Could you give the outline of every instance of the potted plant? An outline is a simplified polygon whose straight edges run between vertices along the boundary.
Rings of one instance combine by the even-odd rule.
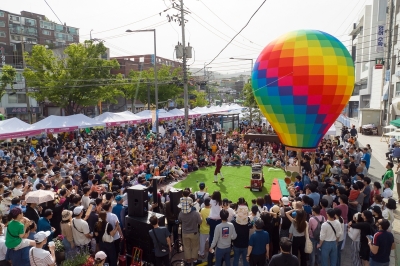
[[[59,235],[55,238],[53,238],[53,242],[55,243],[55,252],[56,262],[57,264],[61,264],[61,262],[65,260],[65,248],[62,242],[64,238],[62,235]]]
[[[81,251],[74,256],[69,259],[64,261],[62,265],[65,266],[90,266],[94,265],[94,260],[92,256],[91,258],[89,251]]]

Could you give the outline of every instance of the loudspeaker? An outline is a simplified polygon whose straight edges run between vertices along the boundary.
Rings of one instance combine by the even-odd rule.
[[[171,209],[172,213],[178,215],[180,211],[180,209],[178,206],[179,202],[180,204],[180,199],[183,195],[183,191],[184,190],[180,189],[171,188],[169,192],[170,202]]]
[[[159,226],[165,226],[165,216],[161,214],[148,211],[146,216],[140,217],[133,217],[129,216],[129,215],[125,217],[126,239],[127,256],[132,256],[132,251],[135,246],[143,250],[143,255],[142,259],[147,262],[155,263],[154,254],[154,245],[150,236],[149,231],[154,227],[150,224],[149,220],[152,215],[156,215],[159,220]]]
[[[197,147],[200,147],[201,145],[202,138],[202,134],[203,130],[201,129],[196,129],[195,131],[196,141]]]
[[[145,187],[141,185],[136,185],[131,187],[130,186],[127,190],[128,202],[128,212],[129,216],[135,216],[142,217],[147,216],[148,204],[148,189]]]

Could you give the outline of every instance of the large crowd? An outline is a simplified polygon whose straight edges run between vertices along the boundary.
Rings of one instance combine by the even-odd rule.
[[[245,141],[242,132],[269,130],[265,124],[260,127],[241,124],[237,130],[224,130],[213,119],[194,119],[187,133],[182,122],[171,122],[163,125],[166,133],[162,136],[152,133],[149,125],[137,125],[107,129],[95,129],[29,138],[0,148],[0,208],[2,219],[0,241],[0,265],[56,265],[54,238],[61,240],[68,261],[82,250],[89,250],[95,257],[95,265],[117,265],[119,254],[124,252],[125,222],[128,202],[125,189],[133,185],[142,185],[149,188],[149,210],[165,214],[167,227],[161,227],[156,216],[151,217],[150,222],[155,229],[148,232],[153,241],[156,264],[169,266],[172,252],[183,246],[185,265],[197,264],[207,257],[208,265],[212,265],[214,257],[217,266],[224,262],[229,266],[231,250],[234,251],[233,265],[238,265],[240,258],[243,265],[264,265],[268,259],[270,265],[341,265],[341,253],[346,241],[351,241],[352,265],[389,265],[390,251],[395,247],[392,231],[396,206],[393,194],[394,176],[393,163],[389,162],[381,181],[372,182],[368,174],[372,151],[371,147],[359,148],[357,141],[357,130],[343,128],[341,136],[334,139],[322,140],[315,153],[285,153],[283,144],[263,142],[259,140]],[[272,167],[283,167],[288,164],[301,166],[302,172],[288,188],[290,196],[281,198],[279,203],[272,203],[270,195],[254,199],[227,199],[218,191],[209,192],[202,181],[197,191],[183,190],[179,214],[172,211],[169,194],[164,187],[183,178],[202,167],[216,167],[215,182],[219,173],[223,179],[223,168],[232,165],[248,165],[261,164]],[[39,190],[55,191],[55,199],[42,204],[26,203],[25,198],[28,193]],[[161,176],[159,191],[153,191],[152,176]],[[202,130],[201,136],[195,134],[197,128]]]

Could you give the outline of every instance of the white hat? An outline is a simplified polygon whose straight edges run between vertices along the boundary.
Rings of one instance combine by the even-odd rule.
[[[34,235],[34,239],[36,243],[40,243],[44,241],[49,235],[50,237],[51,232],[49,231],[41,231],[39,232]]]
[[[98,259],[103,260],[107,258],[107,255],[102,251],[100,251],[95,254],[95,258],[96,260]]]
[[[74,215],[78,215],[82,212],[83,208],[83,206],[79,206],[75,208],[74,209],[73,211]]]
[[[286,206],[290,204],[288,197],[282,197],[281,200],[284,206],[285,205]]]

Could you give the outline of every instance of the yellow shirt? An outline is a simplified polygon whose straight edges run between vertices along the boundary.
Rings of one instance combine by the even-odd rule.
[[[217,150],[217,145],[213,144],[211,147],[213,153],[215,153]]]
[[[211,209],[212,208],[204,208],[200,211],[201,219],[202,217],[202,222],[200,226],[200,234],[209,234],[210,229],[209,225],[208,225],[206,220],[209,216]]]

